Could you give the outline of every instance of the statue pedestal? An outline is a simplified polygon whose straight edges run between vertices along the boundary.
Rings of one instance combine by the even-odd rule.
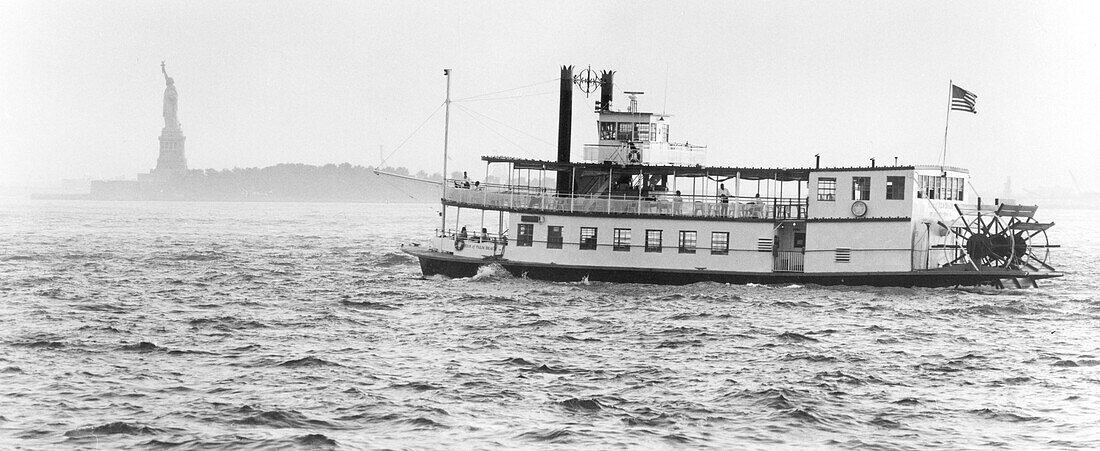
[[[173,128],[166,127],[162,129],[162,133],[159,138],[160,144],[160,150],[156,167],[151,173],[158,175],[167,175],[177,173],[183,173],[187,171],[187,165],[185,155],[185,138],[181,130],[178,126]]]

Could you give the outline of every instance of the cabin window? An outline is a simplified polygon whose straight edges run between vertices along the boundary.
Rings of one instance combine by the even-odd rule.
[[[614,140],[616,131],[616,122],[599,122],[600,134],[600,140]]]
[[[728,255],[729,245],[729,232],[712,232],[711,249],[711,255]]]
[[[903,200],[905,191],[905,176],[887,176],[886,189],[886,200]]]
[[[580,227],[580,250],[593,250],[597,249],[597,228],[591,227]]]
[[[697,242],[697,231],[679,231],[679,240],[678,245],[679,253],[686,253],[693,254],[696,252]]]
[[[662,230],[646,230],[645,252],[653,252],[660,253],[662,250]]]
[[[518,228],[516,244],[519,247],[531,247],[533,242],[533,232],[534,224],[519,224]]]
[[[852,182],[852,200],[870,200],[870,177],[853,177]]]
[[[563,241],[562,226],[548,226],[547,233],[547,249],[562,249],[563,245]]]
[[[629,251],[631,242],[631,229],[615,228],[613,234],[613,251]]]
[[[646,123],[636,123],[635,126],[635,131],[638,141],[646,141],[650,140],[650,134],[649,132],[650,128],[650,124]]]
[[[836,178],[827,178],[823,177],[818,179],[818,201],[835,201],[836,185]]]
[[[634,123],[626,122],[618,123],[618,133],[616,139],[620,141],[630,141],[634,140],[633,137],[634,127]]]

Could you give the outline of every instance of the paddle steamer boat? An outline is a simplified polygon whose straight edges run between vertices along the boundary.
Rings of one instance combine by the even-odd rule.
[[[700,282],[899,286],[1036,286],[1036,280],[1063,275],[1047,263],[1050,247],[1045,232],[1053,225],[1035,220],[1036,207],[998,200],[988,202],[974,195],[966,168],[918,165],[826,167],[799,168],[707,167],[705,146],[670,142],[669,116],[639,111],[634,92],[625,111],[612,110],[614,72],[593,73],[589,68],[574,77],[572,67],[562,67],[557,161],[484,156],[487,177],[497,167],[509,173],[506,182],[470,185],[464,180],[445,180],[442,189],[442,225],[428,243],[402,247],[404,251],[418,258],[425,276],[473,277],[483,265],[498,265],[516,276],[556,281],[599,281],[676,284]],[[583,146],[583,162],[570,161],[571,118],[574,83],[587,93],[601,90],[595,109],[598,143]]]

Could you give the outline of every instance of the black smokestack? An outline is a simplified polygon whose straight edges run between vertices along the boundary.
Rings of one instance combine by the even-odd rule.
[[[562,66],[560,84],[559,121],[558,146],[558,163],[569,163],[571,158],[571,126],[572,98],[573,66]],[[571,192],[571,175],[569,171],[559,171],[557,175],[556,190],[563,194]]]
[[[603,111],[610,111],[611,105],[613,98],[613,77],[614,71],[602,71],[601,78],[601,104],[600,109]]]

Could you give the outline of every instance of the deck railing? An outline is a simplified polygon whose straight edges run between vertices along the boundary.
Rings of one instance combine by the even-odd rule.
[[[773,271],[778,272],[804,272],[804,253],[800,250],[798,251],[777,251],[774,256]]]
[[[779,220],[786,219],[806,219],[807,200],[802,198],[729,197],[725,203],[718,196],[686,195],[678,198],[664,192],[656,194],[625,196],[556,194],[552,189],[493,185],[484,185],[477,188],[466,188],[448,181],[444,195],[446,201],[487,209],[582,213],[594,213],[632,215],[657,215],[696,218],[739,218]]]

